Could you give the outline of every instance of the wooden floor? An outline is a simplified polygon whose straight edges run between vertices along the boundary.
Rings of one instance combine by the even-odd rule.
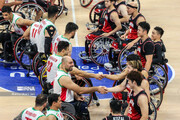
[[[164,99],[159,111],[158,110],[158,115],[157,120],[179,120],[180,118],[180,61],[180,53],[179,55],[180,47],[180,22],[179,24],[180,18],[180,0],[141,0],[141,12],[146,18],[146,19],[150,24],[152,28],[156,26],[161,26],[166,31],[163,37],[167,50],[166,55],[169,60],[169,64],[175,69],[176,75],[173,81],[169,83],[167,87],[164,95]],[[79,25],[79,29],[77,33],[77,37],[76,42],[72,39],[73,46],[84,46],[85,36],[88,32],[86,29],[85,24],[89,21],[88,17],[91,6],[87,8],[82,8],[79,3],[79,0],[65,0],[66,5],[70,11],[67,16],[63,15],[57,19],[56,25],[58,29],[60,34],[64,34],[64,28],[67,22],[74,21]],[[0,96],[0,120],[11,120],[21,111],[26,108],[34,105],[34,97],[26,97],[22,96],[18,97],[12,96],[4,97],[6,96]],[[100,100],[100,107],[93,106],[89,108],[91,115],[91,120],[100,120],[109,113],[109,104],[108,100]],[[75,18],[73,18],[72,5],[72,1],[74,2],[75,14]],[[4,92],[6,90],[0,89],[0,92]]]

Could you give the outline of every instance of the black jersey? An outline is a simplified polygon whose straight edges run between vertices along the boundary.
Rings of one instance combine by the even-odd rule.
[[[131,120],[131,118],[127,116],[121,115],[116,115],[118,116],[112,115],[111,114],[105,118],[102,119],[105,120]]]

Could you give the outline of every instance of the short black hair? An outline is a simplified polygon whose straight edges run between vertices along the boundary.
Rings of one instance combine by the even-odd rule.
[[[148,34],[150,29],[150,24],[146,22],[140,22],[139,25],[142,29],[147,31]]]
[[[74,31],[78,29],[78,25],[72,22],[69,22],[66,26],[65,33],[72,33],[70,32]]]
[[[53,103],[53,102],[57,102],[59,97],[60,97],[60,95],[53,93],[54,94],[50,94],[48,98],[48,102],[51,107]]]
[[[41,106],[45,103],[47,102],[47,95],[45,94],[39,94],[36,98],[35,102],[35,106]]]
[[[65,50],[69,47],[69,43],[66,41],[59,41],[58,46],[58,52],[61,52],[64,48]]]
[[[11,13],[12,11],[11,7],[9,6],[3,6],[2,9],[2,13],[7,12],[7,13]]]
[[[56,6],[50,6],[48,9],[48,18],[51,18],[55,16],[58,12],[58,7]]]
[[[143,79],[143,77],[141,73],[142,72],[136,71],[131,71],[127,76],[127,78],[133,82],[134,81],[136,81],[137,85],[140,86]]]
[[[141,59],[139,55],[135,54],[131,54],[127,56],[126,60],[129,61],[136,60],[140,60],[141,62]]]
[[[164,30],[160,27],[157,26],[153,29],[155,30],[159,33],[157,34],[160,34],[161,38],[164,33]]]
[[[121,113],[122,104],[121,101],[117,100],[111,100],[110,103],[110,107],[113,113]]]

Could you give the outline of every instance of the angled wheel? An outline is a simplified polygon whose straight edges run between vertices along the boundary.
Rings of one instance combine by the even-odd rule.
[[[47,72],[46,65],[44,65],[40,73],[40,76],[39,81],[41,85],[41,86],[44,90],[44,84],[47,80]]]
[[[154,78],[154,79],[158,81],[162,88],[164,90],[167,85],[168,81],[168,76],[166,71],[162,65],[158,64],[153,64],[152,63],[151,68],[149,71],[149,76]]]
[[[25,50],[28,45],[30,41],[22,38],[21,37],[15,42],[14,47],[14,55],[16,60],[20,65],[20,56],[24,50]]]
[[[89,18],[91,22],[91,23],[95,23],[98,22],[99,18],[100,18],[102,13],[105,8],[105,6],[104,1],[100,1],[102,2],[99,2],[92,7],[89,14]]]
[[[154,104],[157,110],[159,108],[163,100],[163,91],[161,86],[158,81],[157,81],[153,78],[149,78],[150,93],[151,100]]]
[[[0,23],[0,33],[5,33],[10,32],[10,25],[9,21],[1,20]]]
[[[64,0],[58,0],[58,5],[57,5],[59,10],[58,15],[58,17],[62,14],[65,7],[65,5]]]
[[[111,37],[100,37],[96,39],[91,43],[89,51],[90,51],[90,57],[94,63],[95,63],[100,66],[103,66],[104,64],[109,62],[109,60],[108,56],[110,48],[112,43],[115,39]]]
[[[61,111],[61,112],[63,115],[64,119],[62,120],[78,120],[75,118],[76,117],[71,114],[65,111]]]
[[[92,87],[90,83],[86,80],[86,78],[81,79],[83,80],[79,80],[73,79],[75,83],[82,87]],[[83,94],[81,95],[85,98],[85,102],[87,102],[88,106],[91,102],[92,101],[92,97],[93,93],[88,93],[90,94]]]
[[[91,4],[93,0],[80,0],[80,5],[83,7],[87,7]]]
[[[149,115],[148,120],[156,120],[157,116],[157,111],[155,106],[152,101],[151,103],[150,101],[149,106]]]
[[[32,66],[31,67],[32,61],[32,57],[31,59],[30,55],[27,54],[25,50],[21,53],[20,58],[20,64],[23,68],[27,70],[31,70]]]
[[[133,54],[134,54],[135,48],[136,47],[132,47],[132,48],[128,50],[125,48],[122,49],[119,54],[118,59],[118,66],[121,72],[122,71],[126,68],[127,59],[126,61],[126,59],[128,55]]]
[[[39,5],[35,3],[33,3],[29,2],[31,3],[26,3],[22,4],[19,8],[18,7],[16,12],[22,12],[25,16],[26,19],[35,20],[35,19],[38,14],[38,12],[42,11],[40,12],[45,13],[45,10]]]
[[[138,9],[137,7],[139,13],[140,9],[141,5],[140,7],[140,1],[138,0],[126,0],[126,4],[128,4],[130,2],[136,2],[138,7]]]

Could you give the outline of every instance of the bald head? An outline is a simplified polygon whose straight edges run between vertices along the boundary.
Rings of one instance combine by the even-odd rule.
[[[73,59],[69,56],[66,56],[62,57],[62,63],[67,63],[67,62],[72,60]]]
[[[72,69],[74,65],[72,58],[69,56],[65,56],[63,57],[62,58],[62,65],[63,69],[67,71],[67,72],[72,71]]]

